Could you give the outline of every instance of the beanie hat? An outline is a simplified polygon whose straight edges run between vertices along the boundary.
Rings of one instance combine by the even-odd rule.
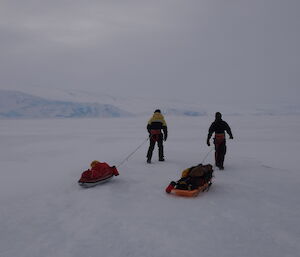
[[[221,119],[222,118],[222,114],[220,112],[216,112],[215,117],[217,119]]]
[[[157,109],[153,112],[156,113],[161,113],[161,110],[159,109]]]

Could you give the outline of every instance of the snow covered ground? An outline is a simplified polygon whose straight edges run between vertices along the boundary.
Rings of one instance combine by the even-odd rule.
[[[169,137],[165,145],[166,163],[157,162],[157,148],[151,165],[145,163],[148,141],[127,161],[119,167],[120,176],[105,184],[89,189],[80,188],[76,182],[92,160],[105,161],[111,165],[117,165],[121,162],[144,141],[147,135],[145,127],[149,117],[140,117],[109,119],[1,120],[0,135],[1,186],[0,191],[0,257],[92,257],[101,256],[110,257],[187,256],[226,257],[294,257],[300,254],[300,172],[299,168],[300,130],[300,116],[225,116],[223,117],[231,125],[235,139],[229,141],[224,171],[215,170],[215,178],[210,191],[192,199],[167,195],[164,190],[171,180],[178,180],[182,170],[201,162],[211,148],[206,146],[205,140],[212,117],[165,117],[169,127]],[[211,152],[204,163],[213,163],[213,152]]]

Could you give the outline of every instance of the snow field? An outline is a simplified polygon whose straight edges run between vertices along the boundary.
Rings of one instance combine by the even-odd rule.
[[[1,147],[0,152],[2,185],[0,189],[0,257],[20,256],[37,257],[128,256],[132,257],[165,256],[192,256],[231,257],[236,256],[293,257],[299,254],[300,229],[299,222],[300,209],[299,192],[300,175],[297,163],[300,144],[300,138],[296,133],[300,127],[300,116],[229,116],[224,118],[232,127],[234,140],[227,140],[228,151],[224,171],[215,170],[213,184],[209,192],[201,194],[196,198],[185,198],[168,195],[163,191],[170,181],[179,179],[182,170],[201,162],[211,148],[205,145],[208,126],[212,121],[211,117],[182,118],[176,117],[165,117],[169,127],[169,136],[165,146],[166,163],[158,162],[157,148],[153,154],[153,164],[146,164],[147,142],[127,161],[119,169],[120,175],[109,182],[86,190],[78,186],[77,181],[92,160],[106,161],[109,165],[118,165],[148,137],[145,129],[148,117],[110,119],[2,120],[0,128]],[[213,163],[213,150],[203,163]]]

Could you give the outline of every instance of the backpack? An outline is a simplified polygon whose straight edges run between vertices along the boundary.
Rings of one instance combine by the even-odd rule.
[[[198,188],[204,185],[204,184],[211,183],[211,180],[213,176],[213,170],[212,165],[208,164],[206,165],[199,164],[199,165],[191,167],[183,171],[181,179],[177,181],[175,188],[177,189],[184,190],[193,190]]]

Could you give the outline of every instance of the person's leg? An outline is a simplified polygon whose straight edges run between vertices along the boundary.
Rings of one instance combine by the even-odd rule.
[[[164,155],[163,140],[163,136],[161,135],[159,135],[158,142],[158,147],[159,157],[159,161],[164,161]]]
[[[217,144],[217,143],[214,139],[215,149],[215,163],[216,167],[219,167],[219,144]]]
[[[224,143],[223,141],[221,145],[220,143],[219,150],[219,167],[220,169],[224,169],[224,162],[226,151],[226,145],[225,140]]]
[[[216,140],[216,138],[214,142],[215,146],[215,163],[218,168],[223,169],[223,166],[224,158],[226,150],[225,141],[223,140]]]
[[[147,154],[147,162],[150,163],[151,161],[152,156],[155,145],[155,143],[156,141],[151,138],[150,139],[150,143]]]
[[[216,145],[215,150],[215,163],[216,167],[220,167],[220,157],[219,146]]]

